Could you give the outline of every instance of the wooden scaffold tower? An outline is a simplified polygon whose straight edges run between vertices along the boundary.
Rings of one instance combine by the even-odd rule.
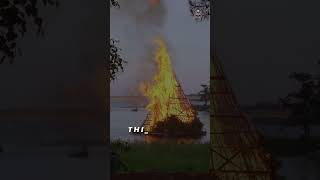
[[[189,100],[186,96],[183,90],[179,81],[176,76],[176,74],[174,74],[174,77],[177,82],[177,84],[176,88],[178,92],[178,96],[176,97],[170,97],[170,101],[167,104],[167,113],[168,113],[170,109],[175,111],[177,113],[173,114],[180,119],[180,120],[185,122],[188,119],[192,119],[196,117],[197,115],[197,111],[194,110]],[[152,124],[154,124],[150,118],[150,113],[149,111],[142,125],[146,131],[148,131],[151,136],[153,134],[152,129],[153,128]],[[184,109],[189,109],[192,111],[184,111]],[[171,115],[167,114],[167,118],[168,117]],[[181,109],[176,107],[182,107]],[[179,106],[176,105],[179,104]]]
[[[236,98],[230,85],[225,75],[221,64],[217,56],[216,52],[214,52],[214,57],[211,61],[210,91],[211,95],[210,100],[210,120],[211,136],[210,157],[211,168],[210,172],[219,180],[271,180],[273,176],[271,165],[271,155],[266,152],[263,146],[262,138],[239,108]]]

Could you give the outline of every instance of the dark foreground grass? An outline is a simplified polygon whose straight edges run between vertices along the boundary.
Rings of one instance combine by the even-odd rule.
[[[304,155],[308,153],[320,151],[320,137],[311,137],[308,141],[304,141],[299,139],[285,138],[266,138],[266,148],[274,155],[280,157],[291,157]]]
[[[138,172],[144,171],[165,172],[208,172],[209,166],[209,155],[208,144],[187,144],[165,143],[153,143],[149,144],[145,143],[129,143],[127,150],[121,151],[119,152],[121,160],[128,166],[129,171]]]

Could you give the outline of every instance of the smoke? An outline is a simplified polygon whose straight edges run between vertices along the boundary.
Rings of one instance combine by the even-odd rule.
[[[127,80],[125,92],[116,92],[122,94],[134,94],[139,93],[139,84],[143,81],[150,81],[156,69],[154,58],[154,39],[160,36],[165,22],[167,13],[164,2],[163,0],[119,0],[120,9],[111,8],[111,37],[121,40],[119,45],[122,50],[123,56],[128,62],[125,68],[125,73],[124,77],[120,75],[121,81]]]
[[[134,22],[135,23],[140,27],[148,26],[150,29],[150,26],[154,26],[161,27],[164,23],[165,19],[166,11],[163,0],[119,0],[120,6],[121,6],[119,12],[118,10],[112,11],[115,13],[117,12],[123,16],[129,16],[133,18]]]

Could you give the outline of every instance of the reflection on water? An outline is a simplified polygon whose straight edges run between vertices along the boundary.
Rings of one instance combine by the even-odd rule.
[[[200,120],[204,125],[203,129],[207,134],[198,139],[184,138],[177,138],[177,139],[157,137],[152,136],[136,135],[128,132],[128,127],[141,126],[147,114],[147,109],[140,107],[135,107],[129,104],[125,104],[117,102],[118,103],[111,104],[111,108],[110,119],[111,140],[120,140],[132,142],[163,142],[174,141],[178,143],[208,143],[210,139],[210,120],[209,118],[210,116],[208,112],[198,112],[198,116]]]
[[[280,168],[278,174],[284,176],[286,180],[302,180],[300,179],[309,180],[320,180],[320,149],[314,152],[302,153],[298,155],[293,156],[289,155],[292,152],[288,152],[288,155],[276,157],[278,159],[281,161]],[[269,138],[281,139],[296,140],[297,144],[300,140],[303,133],[304,133],[302,127],[298,126],[288,126],[279,124],[275,124],[255,123],[255,127],[265,136]],[[319,137],[320,133],[320,125],[313,125],[311,128],[311,137],[315,137],[315,138]],[[272,147],[276,149],[278,147]],[[300,146],[296,148],[301,148]],[[320,144],[317,145],[320,146]]]

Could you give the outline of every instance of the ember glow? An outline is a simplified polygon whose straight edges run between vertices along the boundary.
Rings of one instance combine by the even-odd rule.
[[[146,96],[149,102],[146,108],[149,112],[148,116],[150,123],[148,127],[145,127],[149,130],[152,130],[156,122],[163,121],[167,118],[173,116],[178,117],[181,121],[185,123],[189,123],[194,120],[196,115],[191,105],[188,100],[185,96],[181,87],[177,79],[173,69],[172,64],[165,42],[161,39],[156,39],[155,42],[157,49],[154,59],[157,65],[157,71],[153,78],[152,82],[146,83],[141,84],[141,90],[144,96]]]
[[[150,5],[153,6],[157,6],[159,4],[159,0],[149,0]]]

